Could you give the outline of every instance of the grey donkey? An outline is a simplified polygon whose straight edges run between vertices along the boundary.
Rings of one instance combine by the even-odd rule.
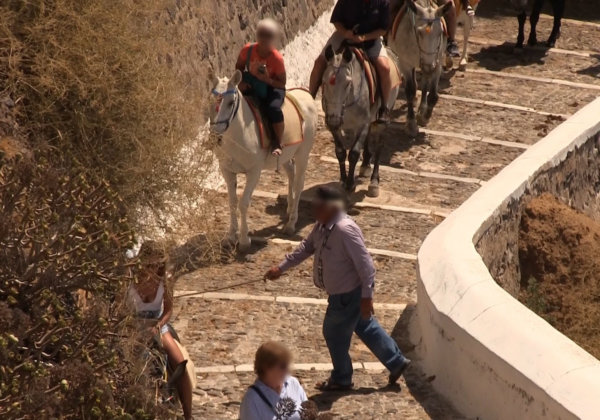
[[[377,197],[379,193],[379,162],[383,143],[381,139],[381,133],[386,125],[375,123],[377,113],[381,100],[378,94],[374,104],[370,104],[370,96],[369,89],[362,65],[349,46],[343,45],[340,52],[336,53],[330,45],[326,50],[325,54],[327,65],[322,82],[323,90],[322,101],[326,124],[334,139],[336,156],[339,162],[340,172],[340,179],[348,193],[356,189],[355,170],[362,149],[363,159],[360,170],[360,176],[368,176],[371,158],[374,164],[367,193],[370,197]],[[392,110],[399,91],[399,87],[394,87],[389,95],[387,107]],[[391,71],[396,71],[393,54],[389,55]],[[346,172],[346,156],[350,164]]]
[[[426,126],[431,118],[433,110],[439,99],[438,86],[442,70],[443,60],[447,42],[441,18],[452,6],[451,1],[438,7],[426,0],[422,4],[414,0],[406,0],[407,8],[398,25],[396,30],[388,36],[388,41],[392,50],[398,57],[398,63],[405,82],[405,90],[407,101],[407,133],[414,138],[419,132],[418,125]],[[420,68],[422,74],[420,86],[422,95],[418,115],[415,115],[414,106],[417,90],[416,69]]]

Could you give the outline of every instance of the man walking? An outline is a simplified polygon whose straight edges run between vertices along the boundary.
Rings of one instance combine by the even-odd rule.
[[[410,363],[410,360],[403,356],[396,343],[383,329],[374,317],[373,298],[375,271],[372,259],[366,248],[361,230],[351,218],[345,214],[343,196],[335,190],[327,188],[319,188],[313,203],[313,209],[317,222],[310,233],[292,253],[288,254],[282,262],[268,271],[264,277],[271,280],[279,278],[283,272],[299,264],[314,254],[313,280],[316,286],[325,290],[329,295],[327,308],[323,325],[323,334],[331,356],[333,367],[330,378],[316,387],[322,390],[345,390],[353,387],[352,378],[353,370],[349,352],[352,335],[355,331],[359,337],[390,372],[389,383],[394,385]]]

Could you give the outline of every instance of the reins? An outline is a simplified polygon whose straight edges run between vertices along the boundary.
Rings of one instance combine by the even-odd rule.
[[[416,14],[413,10],[409,8],[409,12],[411,13],[412,23],[413,30],[415,35],[416,43],[419,50],[420,56],[424,55],[427,56],[432,56],[436,55],[439,56],[443,40],[444,33],[443,28],[440,35],[438,44],[434,51],[427,51],[422,48],[417,30],[416,19]],[[419,19],[431,26],[439,21],[441,25],[441,17],[437,17],[433,19]],[[436,68],[440,60],[437,57],[435,61]]]
[[[262,278],[257,279],[221,287],[202,291],[197,291],[184,294],[179,295],[173,297],[178,298],[194,296],[201,295],[208,293],[212,293],[216,292],[230,289],[260,282],[265,280]]]
[[[365,75],[363,70],[361,68],[360,75],[360,83],[358,87],[358,93],[355,92],[354,83],[354,66],[350,66],[350,73],[353,81],[352,86],[352,102],[348,103],[346,101],[348,96],[348,93],[345,97],[341,107],[341,115],[343,116],[346,108],[349,108],[355,105],[358,101],[360,97],[361,92],[362,92],[365,81]],[[338,74],[342,67],[343,66],[332,66],[335,71],[334,77],[337,79]],[[352,63],[354,63],[356,59],[353,52],[354,57]]]
[[[219,92],[215,89],[212,90],[212,94],[220,101],[224,96],[233,95],[235,104],[230,116],[226,119],[219,120],[215,122],[211,122],[210,125],[212,126],[220,124],[226,124],[226,130],[228,129],[231,123],[237,114],[241,102],[239,89],[237,88],[230,89],[223,92]]]

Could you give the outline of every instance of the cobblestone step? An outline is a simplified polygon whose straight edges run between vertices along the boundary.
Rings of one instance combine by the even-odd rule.
[[[434,392],[431,381],[418,371],[407,371],[406,379],[400,378],[399,387],[387,387],[387,374],[385,370],[357,369],[354,374],[355,389],[351,391],[324,394],[314,389],[314,385],[327,377],[327,372],[320,370],[298,370],[293,373],[300,381],[309,397],[315,401],[321,411],[331,413],[335,419],[362,420],[411,420],[435,418],[444,420],[464,418]],[[195,415],[204,420],[238,419],[239,405],[244,393],[253,382],[255,377],[251,371],[230,372],[198,373],[198,384],[194,392]]]

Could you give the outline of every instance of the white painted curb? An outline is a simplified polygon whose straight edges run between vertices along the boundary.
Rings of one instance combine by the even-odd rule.
[[[513,298],[495,282],[474,246],[494,218],[509,202],[520,199],[525,190],[541,171],[556,166],[566,158],[568,153],[579,147],[600,131],[600,99],[597,99],[554,130],[489,181],[433,231],[425,240],[418,254],[418,305],[411,327],[412,338],[416,344],[421,366],[427,375],[435,375],[433,386],[467,416],[485,419],[600,419],[600,362]]]

